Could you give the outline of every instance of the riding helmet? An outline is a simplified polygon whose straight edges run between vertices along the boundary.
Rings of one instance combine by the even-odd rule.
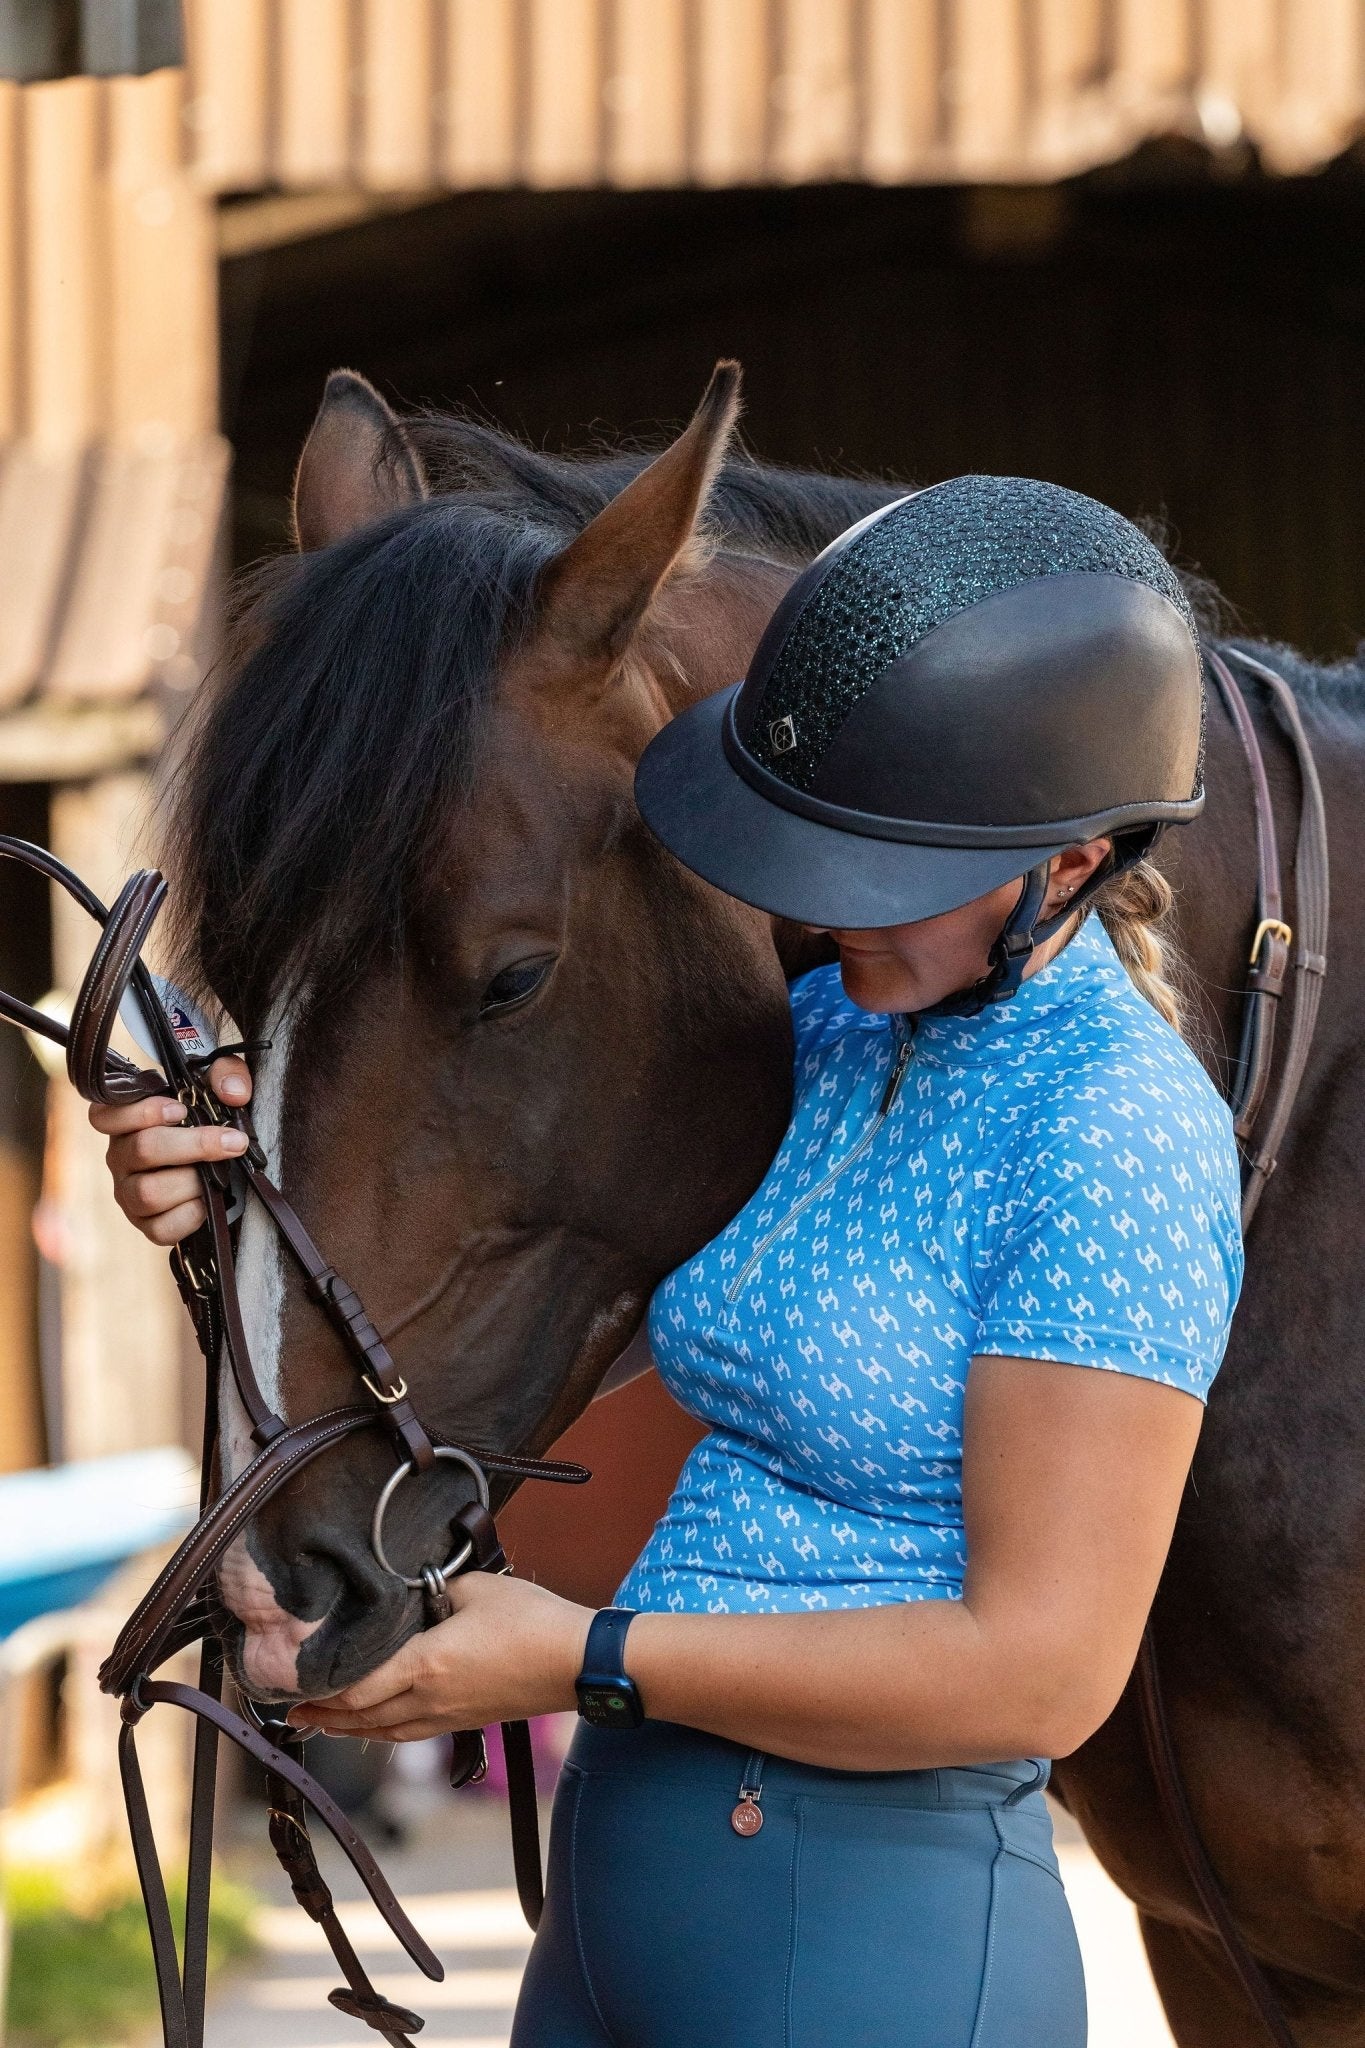
[[[1069,845],[1112,836],[1115,853],[1077,898],[1147,852],[1165,825],[1190,820],[1202,809],[1203,670],[1195,623],[1179,579],[1153,542],[1117,512],[1077,492],[1030,479],[967,475],[893,501],[848,529],[797,577],[771,619],[742,682],[679,713],[655,738],[640,760],[635,789],[644,820],[684,864],[731,894],[782,917],[833,930],[883,927],[940,915],[1019,877],[1025,881],[982,1000],[1012,993],[1035,940],[1049,860]]]

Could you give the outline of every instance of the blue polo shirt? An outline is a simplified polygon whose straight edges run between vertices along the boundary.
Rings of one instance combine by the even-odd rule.
[[[963,1577],[962,1438],[965,1383],[972,1358],[998,1353],[1136,1375],[1204,1400],[1223,1353],[1242,1272],[1238,1169],[1229,1112],[1192,1053],[1128,979],[1099,920],[1091,918],[1056,959],[1026,981],[1016,999],[971,1019],[922,1019],[916,1030],[851,1005],[833,966],[808,975],[794,986],[795,1104],[791,1123],[761,1187],[725,1230],[656,1289],[648,1325],[660,1377],[683,1407],[709,1425],[618,1600],[637,1609],[728,1612],[844,1608],[904,1599],[960,1597]]]

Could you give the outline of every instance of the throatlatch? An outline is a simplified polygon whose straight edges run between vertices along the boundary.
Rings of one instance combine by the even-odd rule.
[[[250,1149],[238,1160],[200,1166],[207,1222],[173,1252],[171,1264],[207,1365],[200,1518],[125,1623],[99,1674],[101,1687],[121,1700],[119,1760],[132,1842],[151,1935],[166,2048],[202,2048],[217,1742],[224,1735],[265,1769],[271,1842],[299,1903],[323,1931],[346,1981],[329,2002],[402,2048],[424,2022],[375,1990],[348,1940],[316,1861],[308,1829],[309,1808],[343,1850],[385,1922],[419,1970],[440,1981],[443,1967],[408,1918],[350,1820],[303,1765],[303,1735],[238,1691],[240,1709],[224,1702],[224,1660],[211,1615],[207,1584],[229,1546],[296,1473],[359,1430],[387,1427],[399,1462],[377,1501],[370,1535],[380,1566],[422,1592],[427,1626],[451,1615],[448,1582],[467,1570],[508,1570],[489,1507],[489,1473],[581,1484],[590,1476],[582,1466],[454,1444],[419,1418],[392,1357],[355,1291],[333,1270],[276,1184],[245,1114],[222,1106],[207,1083],[208,1066],[228,1047],[185,1056],[140,953],[168,892],[162,875],[149,869],[131,876],[110,911],[54,855],[21,840],[0,835],[0,853],[61,886],[103,929],[66,1026],[1,991],[0,1018],[65,1046],[69,1078],[88,1102],[133,1102],[155,1094],[179,1097],[191,1125],[231,1123],[247,1133]],[[251,1197],[260,1202],[350,1355],[365,1399],[291,1425],[274,1411],[261,1393],[247,1342],[235,1274],[237,1219]],[[196,1717],[183,1961],[179,1955],[137,1755],[135,1729],[158,1704],[175,1705]],[[395,1571],[382,1546],[385,1509],[402,1480],[430,1471],[438,1460],[461,1463],[475,1480],[477,1497],[453,1516],[449,1557],[426,1564],[417,1579]],[[519,1722],[503,1725],[516,1882],[526,1920],[535,1927],[544,1900],[530,1731]],[[226,1359],[257,1451],[246,1469],[211,1499],[219,1366]],[[162,1070],[143,1070],[110,1047],[114,1023],[131,989]],[[451,1781],[457,1787],[481,1776],[487,1765],[483,1731],[453,1731]],[[200,1641],[199,1684],[191,1686],[153,1676],[171,1655]]]

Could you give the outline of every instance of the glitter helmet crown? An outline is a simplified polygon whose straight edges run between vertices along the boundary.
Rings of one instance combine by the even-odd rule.
[[[746,900],[804,922],[854,928],[937,914],[1024,873],[1067,846],[1110,835],[1118,866],[1147,849],[1164,825],[1190,820],[1202,806],[1203,676],[1195,624],[1178,577],[1152,542],[1122,515],[1077,492],[1029,479],[966,475],[895,501],[848,530],[799,575],[769,623],[741,685],[675,718],[644,754],[635,786],[645,820],[689,866]]]

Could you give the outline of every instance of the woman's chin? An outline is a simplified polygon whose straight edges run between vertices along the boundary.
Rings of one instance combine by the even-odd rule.
[[[917,979],[902,963],[887,956],[853,956],[846,953],[841,955],[840,966],[842,985],[849,1000],[862,1009],[879,1014],[902,1013],[923,1008],[936,997],[922,994]]]

